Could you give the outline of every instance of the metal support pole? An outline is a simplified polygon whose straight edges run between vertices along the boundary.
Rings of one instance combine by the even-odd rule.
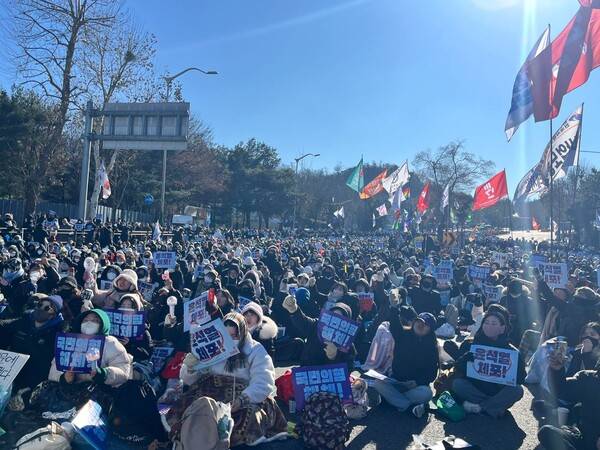
[[[554,260],[554,238],[553,215],[553,199],[554,201],[553,188],[554,184],[553,169],[554,156],[553,149],[553,122],[551,118],[550,123],[550,168],[549,166],[548,171],[550,178],[550,261],[553,262]]]
[[[163,150],[163,162],[162,175],[161,198],[161,214],[160,218],[162,223],[164,224],[165,214],[165,204],[166,182],[166,178],[167,156],[167,150]]]
[[[295,172],[294,193],[294,200],[293,219],[292,230],[295,230],[296,226],[297,201],[298,191],[298,175],[299,159],[295,159]]]
[[[87,211],[88,189],[90,165],[91,147],[92,143],[90,136],[93,125],[93,103],[90,99],[87,103],[85,115],[85,124],[83,136],[83,146],[82,165],[80,181],[80,187],[78,211],[79,216],[82,220],[86,220]]]

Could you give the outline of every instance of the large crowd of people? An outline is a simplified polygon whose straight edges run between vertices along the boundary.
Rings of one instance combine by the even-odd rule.
[[[138,448],[222,448],[257,444],[291,436],[302,439],[309,448],[343,448],[348,429],[334,421],[319,428],[317,420],[291,431],[287,418],[295,407],[288,374],[277,377],[275,368],[346,366],[354,400],[341,406],[350,423],[384,402],[402,413],[420,418],[430,413],[431,401],[452,398],[464,421],[472,414],[489,415],[491,428],[524,396],[524,384],[536,394],[532,408],[540,422],[539,441],[547,450],[600,449],[600,297],[598,290],[599,255],[589,249],[483,236],[469,236],[450,248],[442,247],[434,236],[398,232],[361,234],[332,231],[291,231],[178,228],[160,239],[145,226],[146,236],[130,236],[131,225],[86,223],[79,228],[84,231],[61,239],[57,230],[70,222],[53,217],[29,218],[22,231],[7,214],[0,224],[2,232],[0,272],[0,349],[30,356],[8,390],[1,391],[3,445],[13,445],[18,439],[54,421],[61,424],[73,447],[85,444],[66,425],[89,400],[96,402],[107,416],[109,439]],[[207,366],[191,348],[185,303],[206,297],[205,312],[210,322],[221,323],[235,346],[235,354]],[[57,336],[63,333],[103,337],[102,353],[88,372],[66,370],[56,356]],[[322,337],[321,317],[323,310],[359,326],[349,347]],[[471,373],[483,347],[497,349],[483,356],[491,371],[502,355],[518,355],[499,369],[515,374],[506,384]],[[110,315],[114,312],[145,312],[142,332],[133,339],[117,335]],[[537,262],[541,260],[566,264],[565,284],[551,286]],[[340,401],[317,393],[306,399],[305,410],[315,417],[325,414],[326,401]],[[156,268],[156,252],[176,254],[171,268]],[[157,358],[157,350],[170,349],[165,358]]]

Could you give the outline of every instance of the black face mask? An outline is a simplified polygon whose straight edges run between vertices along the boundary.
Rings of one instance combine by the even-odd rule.
[[[582,340],[589,340],[592,344],[592,345],[595,349],[600,343],[600,341],[599,340],[592,337],[587,336]]]
[[[51,312],[44,309],[38,308],[36,308],[33,312],[33,319],[37,322],[41,322],[39,323],[45,322],[49,320],[51,316]]]
[[[433,285],[429,283],[423,283],[422,286],[422,288],[428,290],[433,288]]]
[[[70,289],[58,289],[57,292],[58,296],[59,294],[63,300],[67,300],[74,296],[74,292]]]

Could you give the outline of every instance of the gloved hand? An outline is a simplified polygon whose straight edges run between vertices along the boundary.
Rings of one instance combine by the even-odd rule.
[[[289,295],[284,299],[282,307],[285,309],[291,314],[295,313],[297,311],[298,307],[296,300],[294,296]]]
[[[105,368],[100,367],[94,372],[95,371],[92,372],[93,380],[98,383],[104,383],[107,377],[107,369]]]
[[[170,313],[167,313],[165,317],[164,324],[168,327],[172,327],[176,325],[176,320],[177,322],[176,316],[171,316]]]
[[[336,346],[332,343],[328,342],[325,347],[325,352],[328,359],[331,360],[335,359],[337,355],[338,350]]]

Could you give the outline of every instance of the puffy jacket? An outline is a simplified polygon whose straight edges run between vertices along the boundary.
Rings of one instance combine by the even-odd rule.
[[[262,345],[252,339],[251,335],[247,335],[245,341],[243,348],[241,350],[247,357],[247,363],[245,367],[235,369],[232,373],[225,370],[227,360],[213,365],[203,371],[189,367],[184,363],[180,370],[180,378],[185,385],[192,385],[199,378],[202,373],[207,372],[219,375],[226,375],[233,376],[247,382],[249,386],[241,393],[246,395],[251,403],[261,403],[268,397],[272,397],[276,391],[275,384],[275,372],[272,360]]]
[[[104,311],[95,309],[82,313],[76,321],[73,327],[73,332],[79,333],[82,321],[88,314],[95,313],[101,318],[102,322],[101,334],[105,335],[105,342],[102,357],[100,363],[100,367],[107,369],[107,375],[104,383],[112,387],[118,387],[127,382],[131,375],[133,358],[127,352],[124,346],[114,336],[110,336],[110,320]],[[55,360],[53,359],[48,377],[50,381],[59,381],[64,372],[57,370]],[[92,380],[91,374],[77,374],[76,379],[76,383],[90,381]]]

